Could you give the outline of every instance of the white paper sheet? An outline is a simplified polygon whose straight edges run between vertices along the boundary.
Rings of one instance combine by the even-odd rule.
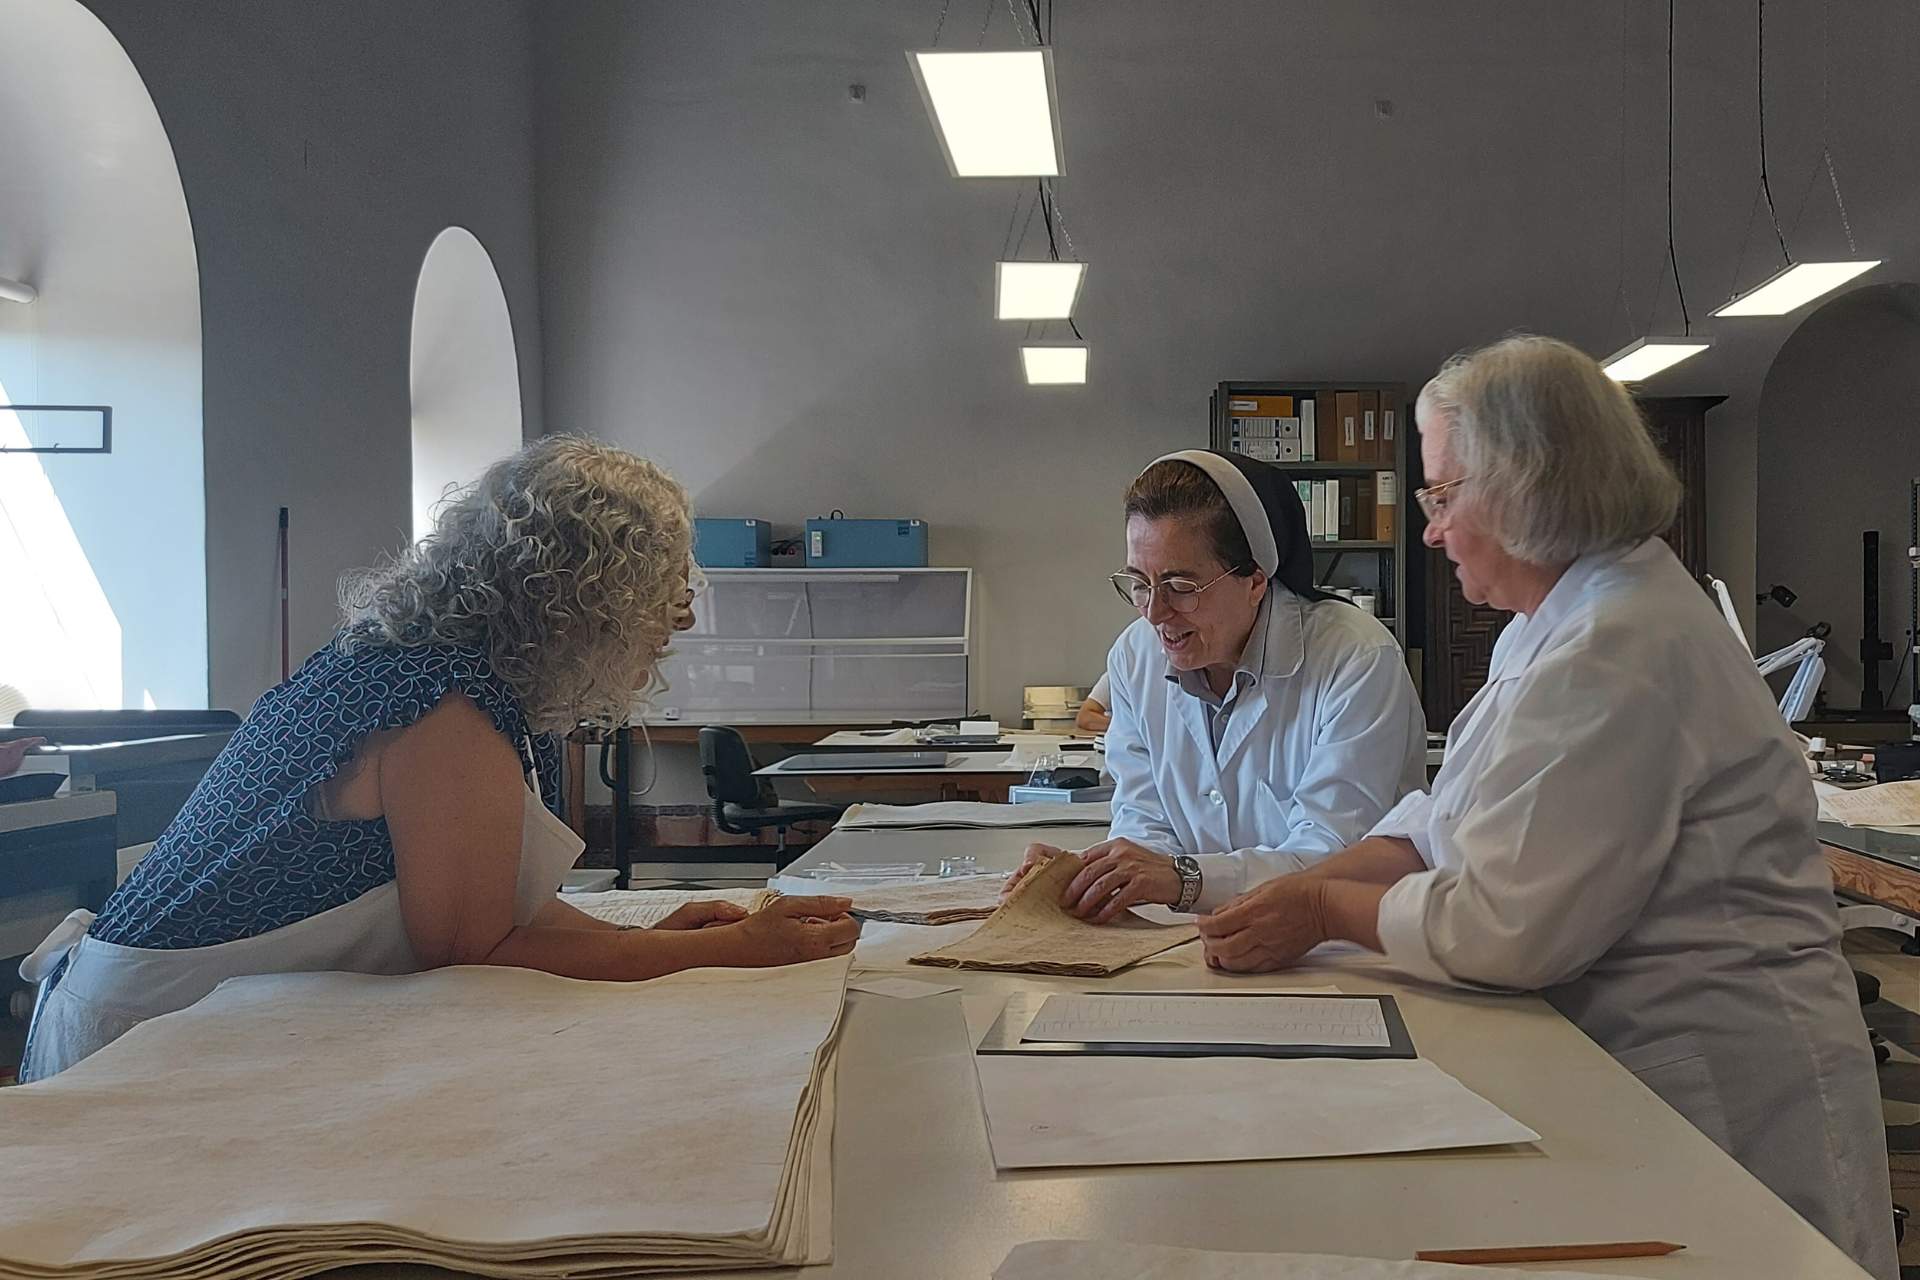
[[[867,977],[851,981],[848,986],[849,990],[902,999],[914,999],[961,990],[957,985],[922,982],[912,979],[896,977]]]
[[[1242,994],[1169,996],[1061,993],[1049,996],[1023,1034],[1027,1041],[1091,1043],[1247,1044],[1282,1046],[1390,1047],[1391,1039],[1380,1002],[1375,999]]]
[[[1558,1271],[1551,1272],[1325,1255],[1286,1253],[1261,1254],[1220,1252],[1121,1242],[1049,1240],[1017,1245],[993,1274],[993,1280],[1511,1280],[1521,1274],[1528,1280],[1591,1280],[1590,1276]]]
[[[1008,997],[1005,993],[964,993],[961,997],[970,1048],[976,1050],[1003,1013]]]
[[[1312,1158],[1537,1142],[1539,1135],[1425,1060],[1100,1057],[1044,1055],[989,1055],[975,1059],[996,1167],[1001,1169]]]

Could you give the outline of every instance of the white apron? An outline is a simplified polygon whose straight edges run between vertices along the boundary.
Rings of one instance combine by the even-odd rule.
[[[339,906],[253,937],[196,948],[150,949],[117,945],[84,936],[95,915],[82,909],[71,913],[20,967],[21,977],[40,988],[20,1075],[22,1083],[51,1076],[113,1041],[142,1021],[189,1006],[229,978],[255,974],[330,971],[391,975],[420,970],[405,930],[396,879]],[[524,799],[522,839],[514,915],[516,925],[525,925],[549,901],[584,848],[584,842],[539,800],[537,771]],[[49,991],[46,982],[61,958],[72,955],[59,984]]]

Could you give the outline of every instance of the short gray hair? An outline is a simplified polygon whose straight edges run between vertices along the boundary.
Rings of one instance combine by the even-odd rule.
[[[1683,492],[1674,472],[1657,449],[1630,395],[1586,354],[1556,339],[1522,334],[1450,358],[1420,392],[1416,410],[1423,425],[1437,415],[1449,422],[1448,450],[1467,479],[1460,492],[1508,554],[1534,564],[1565,563],[1586,554],[1636,544],[1671,527]]]
[[[625,721],[633,692],[645,687],[666,648],[691,568],[692,523],[685,490],[655,464],[622,450],[578,436],[551,435],[492,465],[478,481],[443,503],[431,534],[383,564],[346,576],[339,591],[346,624],[335,645],[340,649],[462,644],[485,651],[494,672],[512,688],[534,730],[562,731],[584,722],[608,727]]]

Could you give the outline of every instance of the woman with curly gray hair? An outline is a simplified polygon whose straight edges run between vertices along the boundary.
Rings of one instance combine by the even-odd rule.
[[[691,522],[684,490],[649,461],[582,438],[554,435],[501,462],[445,505],[430,536],[378,567],[349,576],[341,590],[345,621],[335,640],[259,701],[180,813],[98,916],[76,911],[21,970],[41,990],[20,1075],[40,1079],[73,1064],[147,1018],[189,1005],[230,976],[320,970],[397,974],[453,964],[505,964],[586,979],[641,980],[693,967],[777,965],[845,953],[858,935],[843,898],[785,899],[752,917],[725,903],[692,903],[651,929],[618,929],[561,903],[555,891],[583,844],[558,818],[558,734],[582,723],[612,725],[625,717],[632,691],[648,684],[674,630],[690,623]]]

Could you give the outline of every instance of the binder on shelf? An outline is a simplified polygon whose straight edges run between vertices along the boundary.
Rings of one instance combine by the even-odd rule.
[[[1358,392],[1336,392],[1335,403],[1339,424],[1336,446],[1336,460],[1343,463],[1360,461],[1360,398]]]
[[[1374,473],[1374,538],[1393,542],[1397,537],[1399,522],[1397,491],[1398,478],[1396,471],[1387,470]]]
[[[1391,391],[1383,391],[1379,393],[1381,405],[1381,452],[1378,461],[1390,467],[1398,464],[1397,419],[1400,407],[1397,394]]]
[[[1376,538],[1375,530],[1377,526],[1375,514],[1376,500],[1377,473],[1369,473],[1356,478],[1355,482],[1354,517],[1354,537],[1363,540],[1370,540]]]
[[[1299,406],[1301,447],[1300,460],[1304,462],[1312,462],[1317,460],[1316,422],[1315,401],[1313,397],[1301,397]]]
[[[1315,481],[1314,486],[1314,537],[1319,540],[1326,540],[1330,537],[1327,518],[1329,494],[1328,481]]]
[[[1315,392],[1316,444],[1316,460],[1323,462],[1338,461],[1339,429],[1336,394],[1329,391]]]
[[[1351,477],[1336,482],[1338,489],[1337,522],[1337,536],[1339,540],[1348,541],[1358,538],[1356,522],[1355,482]]]
[[[1367,391],[1359,393],[1360,432],[1358,461],[1372,463],[1380,461],[1379,433],[1380,396],[1377,391]]]

